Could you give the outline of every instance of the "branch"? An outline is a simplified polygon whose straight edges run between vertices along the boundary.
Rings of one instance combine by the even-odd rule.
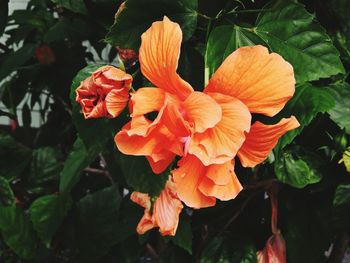
[[[337,236],[330,256],[328,260],[328,263],[341,263],[344,257],[349,241],[349,235],[345,232],[338,235]]]

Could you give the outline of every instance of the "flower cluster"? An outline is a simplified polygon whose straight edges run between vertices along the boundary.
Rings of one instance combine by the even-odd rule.
[[[253,167],[265,160],[282,135],[291,130],[297,128],[299,124],[295,117],[284,118],[274,125],[267,125],[257,121],[252,123],[252,114],[262,114],[270,117],[276,115],[293,95],[295,90],[295,80],[292,66],[276,53],[271,53],[263,46],[241,47],[227,57],[209,81],[203,92],[195,91],[192,86],[177,74],[177,69],[182,39],[182,32],[178,24],[165,17],[162,21],[157,21],[143,34],[139,55],[141,72],[156,87],[144,87],[131,94],[129,105],[131,120],[115,135],[115,142],[120,152],[128,155],[145,156],[155,174],[159,174],[166,170],[174,161],[177,155],[180,159],[175,169],[171,171],[171,178],[163,191],[153,204],[147,194],[133,193],[131,199],[145,208],[145,213],[137,229],[140,234],[154,227],[159,227],[162,234],[175,235],[179,213],[182,208],[180,200],[190,207],[195,208],[215,206],[216,200],[231,200],[243,189],[234,171],[234,160],[237,155],[243,167]],[[128,98],[127,91],[132,79],[127,73],[110,74],[111,68],[96,71],[91,78],[84,81],[77,91],[77,101],[82,104],[85,117],[116,116],[122,108],[115,105],[126,105]],[[150,120],[147,115],[156,111],[156,119]]]

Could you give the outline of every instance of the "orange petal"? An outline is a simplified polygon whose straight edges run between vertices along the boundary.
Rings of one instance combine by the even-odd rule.
[[[168,181],[165,189],[161,193],[159,197],[156,201],[154,205],[153,214],[155,223],[159,226],[161,234],[164,235],[170,235],[174,236],[176,232],[179,221],[179,215],[183,207],[181,202],[176,195],[176,192],[174,192],[174,187],[170,187],[169,184],[175,184],[170,181]]]
[[[112,66],[103,66],[95,71],[92,75],[93,81],[96,86],[101,87],[104,93],[108,93],[111,89],[125,90],[128,91],[130,87],[131,83],[133,79],[132,76],[117,68]]]
[[[278,123],[274,125],[266,125],[260,122],[255,122],[252,126],[250,131],[247,135],[244,143],[238,153],[241,162],[244,167],[253,167],[258,164],[264,161],[268,156],[271,151],[277,143],[279,138],[287,132],[296,128],[300,126],[300,125],[296,118],[293,116],[289,118],[284,118]]]
[[[199,186],[199,189],[204,195],[214,197],[224,201],[230,200],[235,198],[239,193],[243,189],[234,171],[234,168],[231,161],[224,164],[215,165],[217,164],[208,166],[206,173],[206,175],[201,182]],[[217,177],[220,173],[220,178]],[[211,179],[213,178],[217,181]],[[214,175],[211,174],[214,173]]]
[[[191,131],[189,123],[185,121],[182,115],[179,110],[180,106],[174,103],[168,103],[164,110],[162,117],[162,123],[175,135],[179,137],[186,137],[190,135]]]
[[[123,110],[126,106],[129,99],[129,93],[126,91],[122,90],[122,91],[117,90],[113,90],[108,93],[108,94],[105,99],[106,107],[107,111],[112,118],[117,117]]]
[[[260,113],[269,116],[273,116],[281,110],[289,99],[293,96],[295,89],[295,80],[292,66],[279,55],[275,53],[269,54],[267,48],[260,46],[253,46],[249,47],[241,47],[228,56],[211,78],[208,85],[205,90],[207,92],[218,92],[235,97],[242,101],[249,109],[251,113]]]
[[[137,192],[133,192],[130,197],[131,200],[137,204],[145,208],[143,217],[141,219],[137,226],[136,230],[138,234],[143,234],[149,230],[155,227],[151,214],[150,215],[151,203],[150,197],[148,194]]]
[[[157,111],[158,113],[163,106],[164,106],[165,100],[165,93],[163,90],[156,88],[141,88],[131,95],[131,99],[130,100],[132,104],[132,112],[131,116],[133,117],[143,115],[152,112]]]
[[[93,118],[98,118],[103,117],[107,115],[106,112],[106,106],[105,102],[101,101],[99,101],[92,109],[90,113],[85,114],[85,113],[83,110],[84,116],[86,119]]]
[[[191,139],[188,152],[198,157],[202,161],[204,165],[217,164],[221,164],[226,162],[232,160],[243,143],[245,139],[245,135],[244,132],[249,131],[251,120],[251,116],[246,106],[241,102],[235,98],[217,93],[208,93],[222,108],[222,117],[219,123],[213,128],[209,129],[202,133],[195,133]]]
[[[183,106],[185,113],[186,119],[195,124],[194,125],[194,131],[201,133],[209,128],[213,128],[221,119],[222,115],[222,111],[220,105],[212,98],[206,94],[201,92],[192,92],[187,98],[184,102]]]
[[[166,91],[177,95],[182,99],[186,98],[193,90],[189,83],[185,81],[176,73],[178,64],[178,60],[180,53],[180,49],[182,38],[182,33],[179,25],[171,21],[166,17],[164,17],[163,21],[154,22],[150,28],[142,35],[142,41],[139,54],[140,65],[143,75],[149,79],[154,84],[158,87]]]
[[[131,200],[137,204],[141,206],[147,210],[149,211],[151,207],[151,200],[149,195],[145,193],[135,192],[133,192],[130,197]]]
[[[162,173],[172,162],[175,158],[176,155],[172,152],[167,150],[163,150],[162,152],[157,154],[153,154],[149,156],[146,156],[147,159],[151,167],[153,172],[157,174]]]
[[[203,194],[198,188],[202,180],[206,170],[204,166],[199,159],[192,155],[188,155],[180,160],[178,164],[180,167],[172,171],[173,179],[176,184],[177,188],[177,194],[181,201],[183,201],[187,206],[195,208],[202,208],[207,207],[214,206],[216,201],[214,197],[209,197]]]

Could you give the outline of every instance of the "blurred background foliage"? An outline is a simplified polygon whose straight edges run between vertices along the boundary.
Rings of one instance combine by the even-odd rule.
[[[341,262],[349,247],[350,215],[350,86],[349,82],[350,52],[350,2],[346,0],[265,1],[243,0],[127,0],[125,9],[116,15],[121,0],[30,0],[25,10],[16,10],[8,17],[8,0],[0,0],[0,35],[5,36],[0,44],[0,100],[3,105],[0,116],[9,121],[9,125],[2,125],[0,133],[0,263],[31,262],[228,262],[256,262],[256,251],[262,249],[271,234],[271,205],[266,191],[277,181],[279,186],[279,227],[286,240],[288,262],[299,263]],[[161,237],[155,229],[139,237],[134,230],[144,211],[129,200],[131,190],[148,192],[155,196],[163,187],[168,175],[154,176],[144,158],[123,156],[114,147],[113,136],[127,120],[127,112],[113,120],[100,119],[85,121],[74,99],[74,91],[82,80],[101,64],[124,65],[134,78],[134,89],[148,84],[141,74],[137,61],[126,61],[120,48],[138,49],[141,35],[154,21],[162,19],[164,15],[181,24],[184,35],[178,73],[200,91],[210,76],[228,54],[241,46],[261,44],[280,54],[294,66],[297,83],[296,94],[283,110],[271,122],[276,122],[284,116],[296,115],[302,128],[286,133],[265,163],[253,169],[244,169],[237,164],[236,172],[245,188],[236,199],[228,202],[220,202],[213,208],[194,210],[187,208],[183,210],[176,237]],[[32,112],[37,108],[42,120],[38,127],[33,127]],[[254,116],[256,120],[268,121],[261,116]]]

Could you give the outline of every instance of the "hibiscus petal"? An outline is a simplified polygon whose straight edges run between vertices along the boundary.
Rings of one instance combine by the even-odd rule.
[[[106,107],[107,111],[112,118],[116,117],[123,111],[126,106],[129,99],[129,95],[128,91],[111,90],[108,94],[105,99]]]
[[[205,195],[217,198],[223,201],[234,199],[239,193],[243,189],[234,171],[233,163],[230,161],[224,164],[215,165],[211,165],[207,167],[206,175],[201,182],[199,186],[199,190]],[[217,181],[211,179],[213,178]]]
[[[260,46],[254,46],[250,47],[241,47],[228,56],[211,78],[208,85],[205,90],[207,92],[218,92],[235,97],[242,101],[249,109],[253,113],[260,113],[269,116],[273,116],[281,110],[289,99],[293,96],[295,89],[295,80],[292,66],[279,55],[275,53],[269,54],[267,48]]]
[[[131,200],[144,208],[144,214],[137,226],[136,230],[138,234],[143,234],[156,226],[154,222],[150,213],[151,205],[151,200],[149,195],[145,193],[135,192],[133,192],[130,197]]]
[[[163,21],[154,22],[150,28],[144,33],[143,32],[139,56],[140,65],[143,75],[146,77],[154,84],[158,87],[166,91],[177,95],[182,99],[186,98],[193,90],[189,83],[183,80],[176,72],[178,64],[178,60],[180,53],[180,49],[182,38],[182,32],[179,25],[171,21],[166,17],[164,17]]]
[[[163,172],[172,162],[175,158],[176,155],[174,153],[167,150],[165,150],[160,153],[151,155],[146,157],[154,173],[159,174]]]
[[[84,110],[83,112],[86,119],[93,118],[98,118],[106,116],[106,106],[104,101],[100,101],[98,102],[97,102],[96,106],[93,107],[91,111],[87,114],[84,113]]]
[[[222,115],[222,111],[220,105],[212,98],[205,93],[197,92],[192,92],[187,98],[184,102],[183,106],[185,113],[186,118],[191,122],[194,123],[194,131],[199,133],[203,132],[209,128],[213,128],[221,119]]]
[[[244,167],[253,167],[258,164],[264,161],[268,156],[271,151],[277,143],[279,138],[287,132],[296,128],[300,126],[300,125],[296,118],[293,116],[289,118],[284,118],[278,123],[274,125],[266,125],[260,122],[255,122],[252,126],[249,133],[246,135],[246,139],[244,143],[238,153],[241,162]]]
[[[177,198],[176,193],[172,192],[173,187],[169,187],[169,184],[175,184],[170,181],[168,181],[165,189],[161,193],[159,197],[156,201],[154,205],[153,213],[155,221],[155,223],[159,226],[159,230],[162,235],[170,235],[174,236],[176,232],[178,226],[179,220],[179,215],[183,207],[181,201]]]
[[[172,171],[173,179],[176,184],[177,188],[177,194],[181,201],[183,201],[187,206],[195,208],[201,208],[213,206],[215,205],[216,201],[214,197],[209,197],[203,194],[198,188],[205,174],[205,167],[198,158],[193,155],[188,155],[180,160],[178,164],[180,167]]]
[[[245,132],[249,131],[251,120],[251,116],[247,107],[241,102],[235,98],[217,93],[208,93],[222,108],[222,117],[219,123],[213,128],[208,129],[202,133],[195,133],[191,139],[188,152],[198,157],[202,161],[204,165],[217,164],[221,164],[226,162],[232,160],[243,143],[245,139]]]
[[[141,88],[131,95],[132,111],[131,117],[132,116],[133,117],[143,115],[154,111],[159,112],[162,107],[164,106],[165,100],[165,93],[163,90],[156,88]]]

